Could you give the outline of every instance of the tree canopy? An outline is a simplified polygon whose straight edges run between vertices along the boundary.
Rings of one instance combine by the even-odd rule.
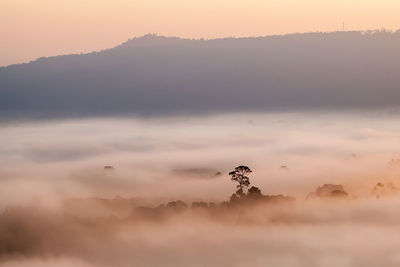
[[[231,180],[238,183],[238,184],[236,187],[238,190],[243,192],[243,189],[247,188],[250,184],[250,181],[248,176],[247,175],[252,172],[250,168],[246,166],[241,165],[241,166],[236,167],[233,171],[229,172],[230,177],[231,175]]]

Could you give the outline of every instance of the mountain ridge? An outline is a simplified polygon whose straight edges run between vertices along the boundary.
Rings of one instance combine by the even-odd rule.
[[[137,44],[140,42],[147,45],[150,43],[146,41],[162,40],[167,41],[179,41],[194,42],[198,41],[207,42],[215,42],[227,40],[236,40],[240,41],[249,40],[254,40],[267,39],[269,40],[285,38],[294,38],[298,37],[311,36],[346,35],[350,34],[369,35],[377,34],[396,35],[400,36],[400,29],[395,31],[391,31],[383,29],[383,30],[352,31],[344,31],[322,32],[314,32],[294,33],[282,34],[259,36],[237,37],[206,38],[186,38],[174,36],[168,36],[151,33],[146,34],[142,36],[130,38],[126,41],[112,47],[94,51],[83,53],[77,53],[63,54],[51,56],[43,56],[33,60],[26,62],[17,63],[4,66],[0,66],[0,69],[2,69],[18,65],[23,65],[28,64],[47,59],[51,59],[57,57],[79,56],[84,55],[94,54],[108,51],[124,47],[128,47],[132,44]],[[153,43],[157,45],[161,43]]]
[[[33,62],[0,68],[0,117],[6,118],[100,116],[128,114],[160,116],[164,115],[218,113],[252,111],[264,112],[282,110],[294,111],[310,109],[377,108],[392,108],[398,106],[400,99],[398,69],[400,69],[400,32],[376,31],[366,32],[304,33],[279,36],[198,40],[150,35],[129,40],[113,48],[85,54],[75,54],[41,58]]]

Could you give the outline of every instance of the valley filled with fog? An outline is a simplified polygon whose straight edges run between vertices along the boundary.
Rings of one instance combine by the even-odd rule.
[[[44,57],[28,63],[0,67],[0,265],[7,267],[63,266],[67,267],[190,266],[354,267],[399,266],[400,176],[399,55],[400,31],[384,30],[317,32],[245,38],[187,39],[150,34],[131,39],[115,47],[90,53]]]
[[[0,132],[2,143],[0,150],[0,265],[5,266],[262,266],[399,266],[400,254],[396,249],[400,243],[396,237],[400,220],[399,176],[400,172],[400,116],[394,111],[358,111],[348,112],[328,112],[242,113],[201,116],[83,118],[79,119],[15,121],[3,123]],[[262,191],[265,201],[234,205],[231,196],[237,189],[227,173],[241,164],[251,167],[250,182]],[[324,184],[341,185],[347,196],[339,198],[323,197],[307,197]]]
[[[237,165],[246,164],[253,170],[252,182],[263,188],[265,193],[272,194],[280,193],[303,197],[318,185],[333,182],[345,185],[354,195],[362,195],[378,181],[388,182],[398,177],[396,161],[400,158],[399,141],[399,116],[388,112],[370,112],[346,113],[300,113],[240,114],[200,117],[172,117],[159,119],[123,118],[106,118],[52,121],[20,122],[3,124],[0,134],[3,143],[0,151],[1,173],[1,190],[6,190],[7,184],[14,183],[13,187],[21,189],[10,191],[2,201],[13,203],[15,191],[15,201],[21,201],[31,195],[37,197],[46,193],[68,197],[88,197],[92,196],[111,197],[115,195],[170,198],[186,198],[190,200],[206,198],[217,200],[225,199],[234,188],[226,174]],[[36,184],[29,190],[24,189],[25,183]],[[112,166],[113,170],[106,170],[103,166]],[[220,171],[222,176],[213,176]]]

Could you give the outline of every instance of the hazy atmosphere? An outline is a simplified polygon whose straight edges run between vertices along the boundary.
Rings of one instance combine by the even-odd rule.
[[[223,0],[193,0],[189,1],[179,0],[115,0],[111,1],[103,0],[1,0],[0,5],[0,66],[30,61],[42,56],[53,56],[74,53],[85,53],[112,47],[132,37],[140,36],[149,33],[186,38],[218,38],[234,36],[240,37],[320,31],[324,32],[342,30],[344,21],[345,30],[391,29],[395,30],[400,28],[400,2],[396,0],[328,0],[323,1],[309,0],[237,0],[233,1]]]
[[[210,40],[193,40],[149,35],[132,39],[114,48],[95,53],[42,58],[30,63],[0,68],[0,119],[49,118],[134,115],[147,116],[219,114],[217,113],[259,111],[263,112],[280,111],[358,109],[397,109],[397,100],[400,96],[398,88],[399,83],[400,55],[397,50],[400,45],[400,32],[371,31],[361,32],[310,33],[258,38],[230,38]]]
[[[400,229],[400,52],[400,4],[395,1],[233,1],[50,1],[5,0],[0,3],[0,167],[0,267],[84,267],[179,266],[354,267],[399,266],[400,258],[398,233]]]
[[[0,178],[0,200],[3,213],[0,217],[0,252],[3,266],[267,266],[397,266],[399,262],[398,242],[393,233],[398,232],[399,178],[400,171],[399,130],[399,115],[386,112],[362,112],[349,114],[338,113],[280,113],[264,114],[248,113],[200,117],[75,119],[3,124],[0,135],[3,141],[0,152],[1,167]],[[280,194],[291,196],[296,201],[275,200],[257,203],[252,206],[222,206],[236,189],[227,174],[233,167],[243,163],[252,167],[251,182],[272,198]],[[319,185],[340,183],[349,195],[343,199],[320,196],[310,198]],[[175,208],[171,203],[176,200],[184,201],[193,208]],[[209,203],[209,209],[194,203]],[[218,209],[210,203],[221,203]],[[155,208],[149,211],[141,207]],[[168,202],[168,206],[158,206]]]

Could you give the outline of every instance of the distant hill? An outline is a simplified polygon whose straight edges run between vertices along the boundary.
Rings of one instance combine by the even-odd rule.
[[[297,34],[251,38],[231,38],[208,40],[194,40],[148,35],[130,40],[114,48],[93,53],[42,58],[32,62],[0,68],[0,117],[5,118],[33,118],[103,116],[132,114],[141,115],[161,115],[219,113],[249,111],[287,111],[311,109],[371,108],[394,107],[400,104],[400,32],[377,31],[373,32],[342,32]]]

